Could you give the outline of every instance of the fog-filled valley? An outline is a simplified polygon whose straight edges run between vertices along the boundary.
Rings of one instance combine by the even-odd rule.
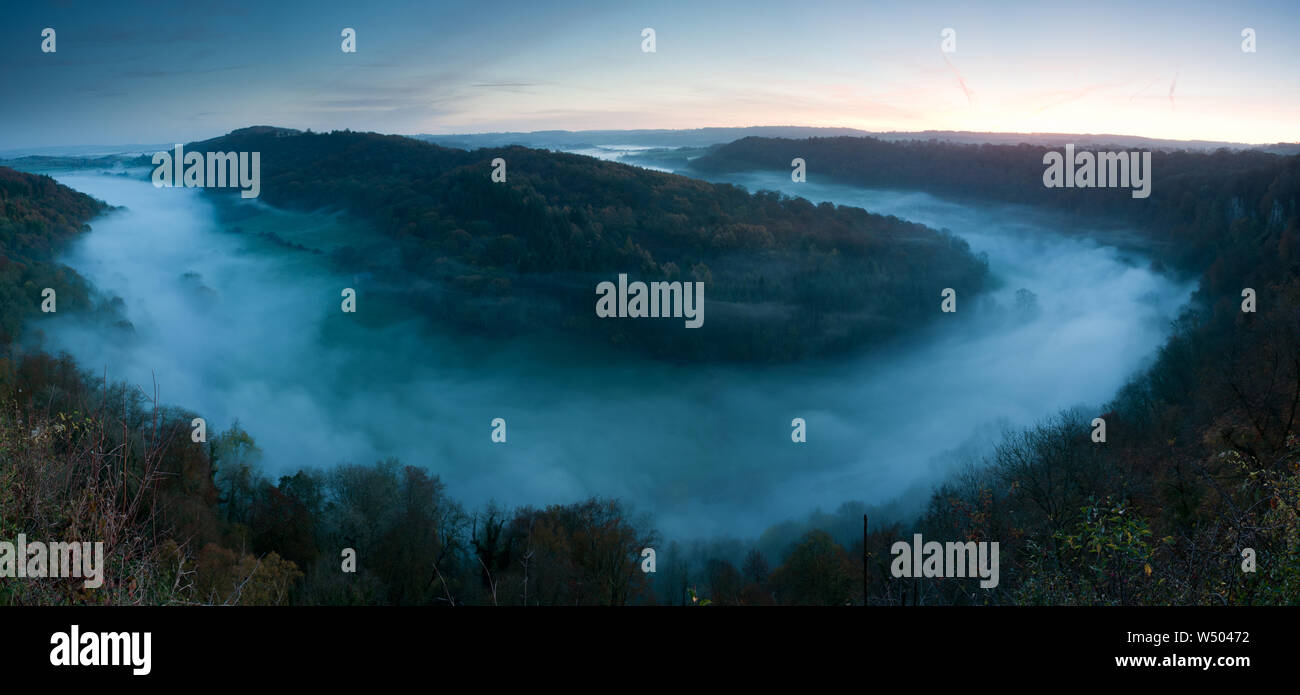
[[[646,513],[666,540],[755,537],[774,524],[856,501],[882,506],[899,522],[922,509],[934,484],[988,452],[1007,430],[1030,425],[1069,407],[1096,410],[1153,357],[1196,284],[1155,270],[1140,243],[1109,245],[1118,235],[1063,234],[1067,221],[1028,207],[958,204],[920,192],[865,189],[827,182],[792,183],[788,172],[730,174],[713,180],[865,209],[955,233],[988,261],[990,281],[983,291],[959,298],[956,314],[917,317],[917,331],[852,354],[761,366],[662,360],[599,343],[583,344],[554,335],[495,340],[420,316],[398,303],[362,300],[355,315],[339,312],[341,289],[382,286],[393,279],[349,272],[334,260],[343,246],[381,255],[390,249],[368,222],[339,212],[292,211],[183,188],[155,189],[138,168],[125,177],[80,169],[51,172],[59,182],[121,208],[101,215],[61,259],[106,297],[120,297],[121,324],[73,312],[33,318],[31,341],[49,352],[68,350],[87,371],[139,386],[206,418],[213,432],[240,423],[261,450],[260,466],[274,476],[394,457],[440,476],[449,493],[473,510],[493,501],[506,506],[565,503],[593,496],[615,497]],[[492,443],[490,423],[498,416],[508,422],[508,441]],[[807,420],[807,444],[791,443],[793,418]],[[932,288],[934,313],[939,313],[941,284]]]
[[[263,163],[257,189],[155,185],[160,171],[138,153],[25,157],[0,168],[0,343],[0,524],[110,534],[121,575],[99,603],[489,604],[667,604],[1144,603],[1269,602],[1292,591],[1290,569],[1257,583],[1242,581],[1232,560],[1244,542],[1282,569],[1293,567],[1291,506],[1300,360],[1295,360],[1300,159],[1256,151],[1162,152],[1150,200],[1120,192],[1043,194],[1030,163],[1049,158],[1047,146],[765,138],[675,149],[615,139],[556,152],[510,144],[463,151],[387,134],[252,127],[184,146],[189,153],[259,152]],[[901,539],[920,534],[1002,544],[994,577],[904,582],[886,561]],[[602,313],[603,287],[705,288],[696,326],[672,314]],[[74,585],[0,587],[0,602],[81,602]],[[900,165],[915,188],[882,188],[880,163]],[[784,166],[804,146],[815,152],[805,181]],[[355,578],[336,559],[359,548],[366,559]]]

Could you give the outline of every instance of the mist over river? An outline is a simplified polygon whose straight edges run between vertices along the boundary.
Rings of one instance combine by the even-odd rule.
[[[1071,405],[1098,407],[1153,355],[1194,287],[1150,270],[1150,259],[1082,237],[1058,234],[1051,218],[1011,208],[958,205],[923,194],[790,181],[788,173],[737,176],[729,180],[750,188],[778,189],[950,229],[988,257],[995,286],[981,298],[958,297],[958,315],[944,315],[893,347],[849,359],[760,368],[674,365],[635,359],[602,361],[609,351],[579,349],[469,338],[388,308],[359,302],[356,315],[340,312],[340,290],[377,281],[339,273],[327,258],[259,235],[270,231],[285,241],[327,251],[361,235],[359,224],[335,215],[284,213],[252,201],[221,203],[191,188],[157,189],[143,178],[67,172],[54,174],[61,183],[126,209],[102,215],[62,259],[108,296],[121,296],[134,336],[64,313],[40,320],[48,351],[68,350],[85,369],[152,390],[156,380],[162,399],[206,417],[210,435],[238,420],[264,452],[262,464],[269,476],[394,457],[440,474],[450,494],[472,510],[493,499],[504,505],[568,503],[593,495],[617,496],[652,518],[666,538],[757,535],[770,524],[855,500],[879,504],[924,488],[996,439],[1002,427],[1026,425]],[[508,442],[492,444],[490,422],[499,416],[508,422]],[[791,443],[791,419],[807,420],[807,444]],[[233,220],[218,205],[235,206],[245,214]]]

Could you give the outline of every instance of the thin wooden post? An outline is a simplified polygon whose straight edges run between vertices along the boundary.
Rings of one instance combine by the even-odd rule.
[[[862,580],[863,602],[864,606],[868,605],[868,548],[867,544],[868,526],[868,517],[865,513],[863,516],[863,547],[862,570]]]

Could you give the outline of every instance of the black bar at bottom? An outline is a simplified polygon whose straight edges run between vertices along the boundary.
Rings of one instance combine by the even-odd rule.
[[[38,675],[41,683],[124,681],[247,685],[270,673],[295,683],[369,681],[376,677],[427,677],[430,670],[475,671],[476,665],[499,667],[483,676],[497,683],[553,680],[560,683],[587,664],[626,669],[628,679],[653,678],[668,687],[679,667],[764,678],[786,671],[795,674],[823,669],[883,669],[941,680],[1036,674],[1076,682],[1135,678],[1244,677],[1293,674],[1297,662],[1295,625],[1300,609],[1288,608],[798,608],[568,608],[302,607],[234,608],[144,607],[137,608],[19,607],[0,610],[0,663],[8,673]],[[134,675],[132,666],[52,665],[55,632],[70,635],[74,624],[79,634],[150,633],[149,675]],[[1117,665],[1125,657],[1156,658],[1150,663]]]

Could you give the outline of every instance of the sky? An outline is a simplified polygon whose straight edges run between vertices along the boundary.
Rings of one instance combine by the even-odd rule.
[[[6,0],[0,21],[0,150],[43,147],[189,142],[253,124],[318,130],[350,129],[402,134],[776,125],[852,127],[876,131],[956,130],[1010,132],[1102,133],[1254,143],[1300,142],[1300,2],[943,2],[692,1],[655,3],[483,0],[464,2],[78,2]],[[345,26],[356,30],[356,53],[341,51]],[[42,29],[55,29],[56,52],[42,52]],[[1242,30],[1255,30],[1256,52],[1243,52]],[[954,30],[955,52],[941,51],[944,29]],[[645,27],[655,31],[655,52],[642,51]]]

